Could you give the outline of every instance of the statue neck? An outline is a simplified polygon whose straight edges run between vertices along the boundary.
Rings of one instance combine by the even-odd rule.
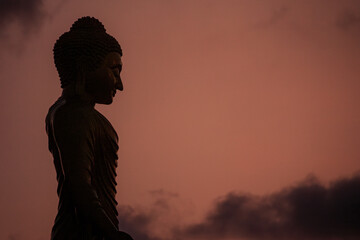
[[[76,85],[74,84],[70,84],[70,85],[64,88],[62,92],[62,97],[64,97],[66,99],[77,99],[84,102],[88,102],[90,104],[95,105],[95,102],[91,96],[83,89],[76,89]]]

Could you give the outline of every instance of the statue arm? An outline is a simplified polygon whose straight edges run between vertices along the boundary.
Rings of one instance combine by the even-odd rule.
[[[118,239],[118,231],[116,227],[111,221],[104,210],[99,199],[96,191],[92,185],[91,178],[92,174],[92,165],[94,158],[94,138],[93,134],[94,130],[87,119],[79,114],[71,114],[71,118],[68,116],[54,120],[54,135],[61,159],[62,168],[64,175],[66,185],[70,192],[71,197],[75,205],[77,210],[84,217],[91,220],[96,227],[100,229],[107,238],[112,239]]]

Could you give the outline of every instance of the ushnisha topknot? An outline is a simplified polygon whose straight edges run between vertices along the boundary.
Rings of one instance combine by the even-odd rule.
[[[80,18],[72,24],[70,31],[66,32],[59,37],[54,46],[53,50],[55,66],[56,66],[60,79],[62,88],[64,88],[71,83],[76,81],[77,75],[80,67],[84,68],[89,71],[94,70],[99,67],[108,53],[113,52],[118,52],[122,57],[122,50],[117,40],[106,32],[104,25],[96,18],[87,16]]]
[[[97,19],[93,17],[81,17],[83,18],[79,18],[76,22],[74,22],[70,29],[70,31],[91,31],[106,32],[106,30],[103,24]]]

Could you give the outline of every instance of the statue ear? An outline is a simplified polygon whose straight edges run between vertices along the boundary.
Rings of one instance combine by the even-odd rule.
[[[77,76],[75,86],[75,91],[76,95],[81,95],[85,92],[86,74],[87,72],[86,61],[85,57],[80,57],[77,61]]]

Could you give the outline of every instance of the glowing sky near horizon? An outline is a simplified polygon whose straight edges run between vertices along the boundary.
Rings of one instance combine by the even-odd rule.
[[[96,106],[112,123],[119,135],[118,201],[122,204],[145,206],[153,200],[149,191],[162,189],[178,195],[182,200],[179,206],[189,219],[197,219],[208,210],[214,199],[231,191],[267,194],[302,180],[309,174],[314,174],[325,182],[356,173],[360,168],[360,80],[360,5],[358,1],[338,1],[334,0],[300,1],[273,0],[267,1],[236,0],[134,1],[78,1],[48,1],[43,2],[39,18],[28,16],[28,23],[1,17],[0,24],[4,28],[0,34],[0,102],[1,106],[0,169],[1,198],[0,239],[48,239],[57,207],[55,171],[47,147],[44,120],[48,109],[61,93],[59,81],[52,57],[52,47],[57,38],[79,17],[90,15],[100,19],[109,33],[119,40],[124,52],[122,77],[125,91],[118,93],[112,106]]]

